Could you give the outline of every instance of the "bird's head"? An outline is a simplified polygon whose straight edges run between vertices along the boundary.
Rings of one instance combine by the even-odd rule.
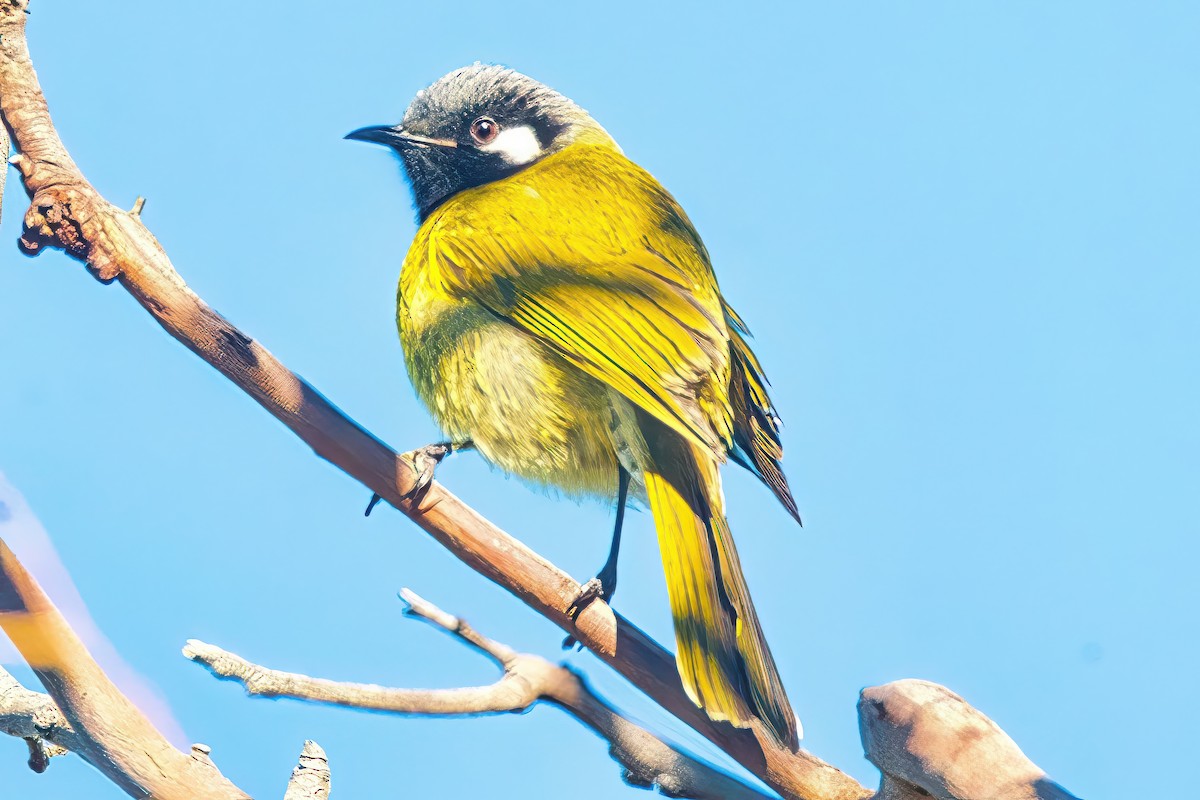
[[[611,143],[611,138],[581,107],[552,89],[520,73],[504,67],[478,64],[452,71],[415,96],[399,125],[369,126],[354,131],[345,138],[385,144],[398,153],[411,184],[419,216],[423,219],[446,199],[464,190],[502,179],[570,145],[586,132]]]

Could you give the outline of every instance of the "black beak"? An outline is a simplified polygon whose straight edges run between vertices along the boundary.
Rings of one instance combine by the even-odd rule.
[[[348,134],[344,138],[350,140],[358,140],[381,144],[396,149],[413,146],[424,147],[430,146],[456,148],[458,144],[454,139],[440,139],[421,136],[406,132],[401,125],[392,126],[383,125],[379,126],[369,126],[357,129]]]

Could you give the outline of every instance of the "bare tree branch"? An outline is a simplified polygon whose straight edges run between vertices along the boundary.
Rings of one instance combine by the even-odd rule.
[[[994,722],[946,688],[929,682],[909,679],[863,690],[858,705],[861,735],[867,758],[885,774],[877,800],[918,800],[931,796],[940,800],[1077,800],[1045,775]]]
[[[427,621],[452,634],[491,658],[505,670],[505,680],[511,674],[529,675],[529,665],[536,661],[545,681],[541,686],[532,686],[538,697],[562,708],[610,743],[610,753],[625,769],[624,779],[630,784],[648,788],[656,787],[669,796],[698,798],[762,800],[763,794],[708,764],[665,743],[615,710],[593,691],[579,674],[563,665],[555,665],[537,655],[516,653],[506,646],[481,635],[464,621],[447,613],[405,588],[400,594],[408,605],[407,614]]]
[[[387,687],[371,684],[347,683],[276,670],[256,664],[221,648],[198,640],[189,640],[183,649],[185,657],[204,665],[218,677],[236,680],[244,685],[248,695],[268,697],[286,697],[348,707],[402,714],[452,716],[521,711],[538,699],[526,680],[507,674],[498,682],[489,686],[448,689],[408,689]]]
[[[54,605],[5,543],[0,539],[0,626],[34,671],[67,722],[72,735],[69,742],[61,741],[133,797],[151,797],[163,800],[180,799],[242,800],[248,797],[211,766],[175,749],[136,707],[112,684]],[[56,725],[57,720],[43,707],[43,720]],[[32,698],[16,693],[28,703]]]
[[[24,33],[26,0],[0,0],[0,108],[20,155],[13,157],[31,200],[21,244],[28,254],[56,246],[84,262],[100,281],[117,281],[173,336],[219,370],[323,456],[409,516],[459,558],[563,628],[659,703],[784,795],[829,800],[856,800],[871,793],[844,773],[803,751],[793,753],[776,743],[764,727],[741,729],[712,721],[690,701],[682,688],[672,655],[601,602],[592,602],[573,620],[565,613],[580,589],[576,581],[482,517],[440,486],[432,486],[417,509],[404,497],[413,484],[412,469],[396,453],[352,421],[257,343],[216,313],[188,288],[140,217],[108,203],[89,184],[66,151],[53,126],[29,56]]]
[[[315,742],[309,740],[305,742],[297,767],[294,769],[283,800],[327,800],[330,794],[331,784],[331,775],[325,751]]]
[[[0,667],[0,732],[25,739],[30,749],[30,768],[37,772],[44,772],[48,766],[50,758],[65,754],[72,749],[81,747],[79,738],[59,709],[47,695],[26,689],[6,670]]]
[[[45,772],[50,758],[73,752],[98,769],[132,797],[165,800],[211,799],[248,800],[247,796],[223,777],[210,758],[210,747],[195,743],[187,755],[173,748],[140,712],[111,684],[58,611],[6,544],[0,539],[0,625],[52,695],[30,691],[0,667],[0,732],[26,740],[30,751],[29,765],[35,772]],[[327,800],[329,792],[330,774],[323,749],[309,740],[291,779],[285,800]]]
[[[65,717],[48,695],[26,689],[7,671],[0,667],[0,733],[24,739],[30,748],[29,766],[36,772],[44,772],[51,758],[75,752],[86,758],[89,742],[76,734]],[[312,741],[306,741],[297,766],[293,771],[284,800],[328,800],[331,777],[324,749]],[[216,770],[210,758],[210,750],[206,745],[194,744],[191,756]]]
[[[405,589],[401,593],[408,606],[406,613],[429,622],[489,657],[504,671],[499,680],[487,686],[446,689],[411,689],[339,682],[275,670],[252,663],[218,647],[191,639],[183,650],[185,656],[204,665],[218,677],[240,681],[250,695],[281,697],[401,714],[449,716],[521,712],[543,699],[566,710],[610,743],[610,754],[622,765],[626,782],[645,788],[658,788],[666,795],[709,800],[764,800],[767,796],[707,764],[667,744],[625,718],[599,698],[575,672],[536,655],[517,652],[478,633],[466,623]]]

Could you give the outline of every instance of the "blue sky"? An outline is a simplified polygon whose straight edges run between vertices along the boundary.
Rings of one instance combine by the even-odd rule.
[[[357,126],[398,120],[412,94],[448,70],[476,60],[506,62],[577,99],[683,202],[710,248],[724,292],[750,324],[786,424],[787,468],[807,525],[802,531],[746,473],[726,470],[730,518],[758,608],[813,752],[871,784],[877,776],[862,757],[853,705],[860,687],[910,676],[944,683],[990,715],[1053,777],[1084,798],[1166,795],[1186,772],[1196,697],[1176,693],[1195,676],[1197,587],[1198,369],[1200,58],[1193,38],[1200,16],[1193,4],[1034,3],[590,5],[578,12],[541,3],[422,5],[259,2],[227,7],[143,2],[34,4],[30,44],[58,128],[74,158],[108,199],[125,206],[146,195],[145,220],[196,291],[372,431],[402,450],[436,439],[436,430],[408,387],[393,324],[394,279],[414,229],[407,191],[387,153],[340,139]],[[118,287],[102,287],[58,253],[28,261],[9,243],[0,259],[0,470],[44,526],[94,620],[124,661],[163,697],[188,740],[208,743],[225,774],[256,796],[279,795],[305,737],[319,740],[331,757],[336,798],[418,795],[633,797],[599,741],[552,707],[489,720],[409,720],[247,698],[178,655],[185,638],[199,637],[271,666],[333,678],[414,686],[454,686],[493,680],[490,664],[431,629],[402,619],[395,591],[405,585],[511,646],[560,658],[558,631],[463,566],[393,510],[360,517],[368,495],[165,334]],[[611,509],[541,497],[463,454],[438,473],[453,491],[575,576],[588,578],[604,560]],[[629,518],[616,607],[661,640],[671,639],[666,597],[649,515]],[[75,759],[58,759],[42,777],[25,770],[23,744],[0,741],[0,778],[15,798],[119,797],[117,790]],[[564,656],[620,707],[665,735],[696,742],[585,653]],[[14,242],[25,199],[10,179],[0,239]]]

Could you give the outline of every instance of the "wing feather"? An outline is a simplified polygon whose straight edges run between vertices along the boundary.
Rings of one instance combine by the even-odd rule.
[[[579,146],[550,157],[504,181],[472,189],[451,200],[426,221],[423,245],[429,248],[427,262],[447,292],[482,305],[497,316],[539,338],[582,370],[616,390],[653,416],[724,461],[733,445],[733,416],[729,404],[730,342],[723,306],[707,254],[681,208],[650,176],[617,152],[606,148]],[[571,219],[566,210],[579,208],[575,178],[584,168],[608,186],[590,187],[592,202],[586,220]]]

